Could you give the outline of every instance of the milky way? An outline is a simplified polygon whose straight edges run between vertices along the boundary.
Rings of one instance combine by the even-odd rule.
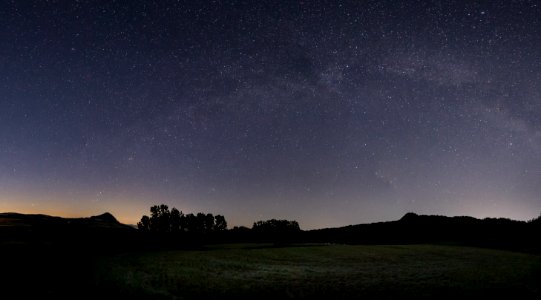
[[[253,221],[270,218],[296,219],[304,229],[397,219],[408,211],[430,214],[486,216],[531,219],[541,213],[541,73],[541,4],[535,1],[492,1],[485,3],[434,1],[254,1],[128,1],[2,1],[0,16],[0,210],[78,216],[110,211],[126,223],[135,223],[151,204],[165,203],[187,212],[205,211],[225,215],[231,225],[250,225]]]

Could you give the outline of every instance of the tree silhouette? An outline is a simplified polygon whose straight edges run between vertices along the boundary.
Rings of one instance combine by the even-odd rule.
[[[301,231],[298,222],[296,221],[280,220],[272,219],[265,221],[259,221],[254,223],[252,229],[256,231],[264,233],[277,232],[292,232]]]
[[[204,222],[204,232],[208,233],[213,231],[215,226],[215,220],[213,215],[209,213],[205,215]]]
[[[138,229],[143,232],[162,233],[173,233],[177,235],[187,234],[183,238],[191,239],[203,236],[207,236],[214,237],[211,233],[227,230],[227,223],[224,216],[220,215],[215,216],[210,213],[204,213],[200,212],[195,215],[192,213],[186,214],[173,207],[170,211],[168,205],[162,204],[160,205],[154,205],[150,207],[150,217],[145,215],[141,217],[141,221],[137,223]]]
[[[185,215],[184,219],[185,227],[185,231],[191,232],[195,232],[197,229],[197,220],[196,216],[192,213]]]
[[[252,230],[256,233],[258,237],[266,240],[270,239],[276,244],[285,244],[291,242],[300,231],[300,227],[297,221],[280,220],[272,219],[270,220],[254,222]]]
[[[182,225],[183,213],[177,209],[173,207],[171,210],[170,217],[170,221],[171,231],[174,232],[181,232],[183,229]]]
[[[198,233],[203,233],[205,229],[205,223],[206,215],[203,213],[197,213],[195,223],[195,229],[194,231]]]
[[[227,230],[227,223],[224,216],[221,215],[217,215],[213,218],[215,218],[214,223],[214,230],[217,231],[222,231]]]
[[[147,215],[143,215],[140,222],[137,223],[137,224],[139,230],[147,232],[150,231],[150,219]]]
[[[159,205],[155,205],[150,208],[151,213],[150,222],[150,230],[157,232],[167,232],[171,231],[170,212],[168,206],[164,204]]]

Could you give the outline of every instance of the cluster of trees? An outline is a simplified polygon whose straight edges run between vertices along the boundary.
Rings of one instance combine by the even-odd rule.
[[[167,205],[162,204],[160,205],[155,205],[150,208],[150,217],[146,215],[142,216],[141,220],[137,225],[140,230],[146,232],[182,232],[205,233],[224,231],[227,229],[227,223],[224,216],[220,215],[215,215],[208,213],[186,214],[173,207],[170,211]]]
[[[171,209],[165,204],[155,205],[150,208],[150,216],[143,215],[140,221],[137,225],[139,230],[143,232],[156,233],[160,234],[165,233],[187,233],[183,242],[220,242],[228,241],[251,242],[273,242],[276,244],[286,244],[294,241],[299,238],[301,231],[300,227],[297,221],[282,220],[272,219],[264,221],[258,221],[253,224],[252,228],[242,227],[236,227],[231,230],[227,230],[227,223],[224,216],[220,215],[214,215],[209,213],[185,214],[174,207]],[[161,235],[149,235],[155,237]]]
[[[272,219],[265,221],[258,221],[253,224],[252,228],[255,232],[267,234],[278,233],[294,233],[300,231],[300,227],[297,221],[281,220]]]
[[[256,240],[263,241],[272,241],[276,245],[281,245],[290,243],[295,241],[299,238],[299,234],[301,231],[299,225],[296,221],[282,220],[271,219],[271,220],[262,221],[258,221],[254,223],[251,230],[255,236]]]
[[[536,218],[530,220],[527,222],[536,226],[541,226],[541,215]]]

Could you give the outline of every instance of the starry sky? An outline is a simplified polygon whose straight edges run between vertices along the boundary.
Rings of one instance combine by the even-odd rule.
[[[538,216],[541,211],[541,7],[540,1],[66,1],[1,1],[0,17],[0,210],[68,216],[88,216],[110,210],[121,222],[135,224],[152,204],[165,203],[187,213],[200,211],[226,215],[229,224],[250,226],[254,221],[273,218],[298,220],[302,229],[319,228],[397,219],[407,212],[482,217],[503,217],[525,220]]]

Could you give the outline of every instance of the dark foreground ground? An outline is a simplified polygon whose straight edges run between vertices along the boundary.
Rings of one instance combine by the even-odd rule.
[[[80,251],[35,249],[25,246],[17,249],[16,245],[11,245],[8,252],[4,249],[2,255],[3,262],[0,283],[3,294],[18,298],[31,296],[79,299],[85,298],[130,299],[307,299],[322,297],[335,299],[398,298],[480,298],[500,297],[538,298],[541,294],[541,256],[536,255],[478,248],[427,245],[365,246],[305,244],[278,248],[263,244],[211,245],[195,250],[155,251],[141,251],[101,254]]]

